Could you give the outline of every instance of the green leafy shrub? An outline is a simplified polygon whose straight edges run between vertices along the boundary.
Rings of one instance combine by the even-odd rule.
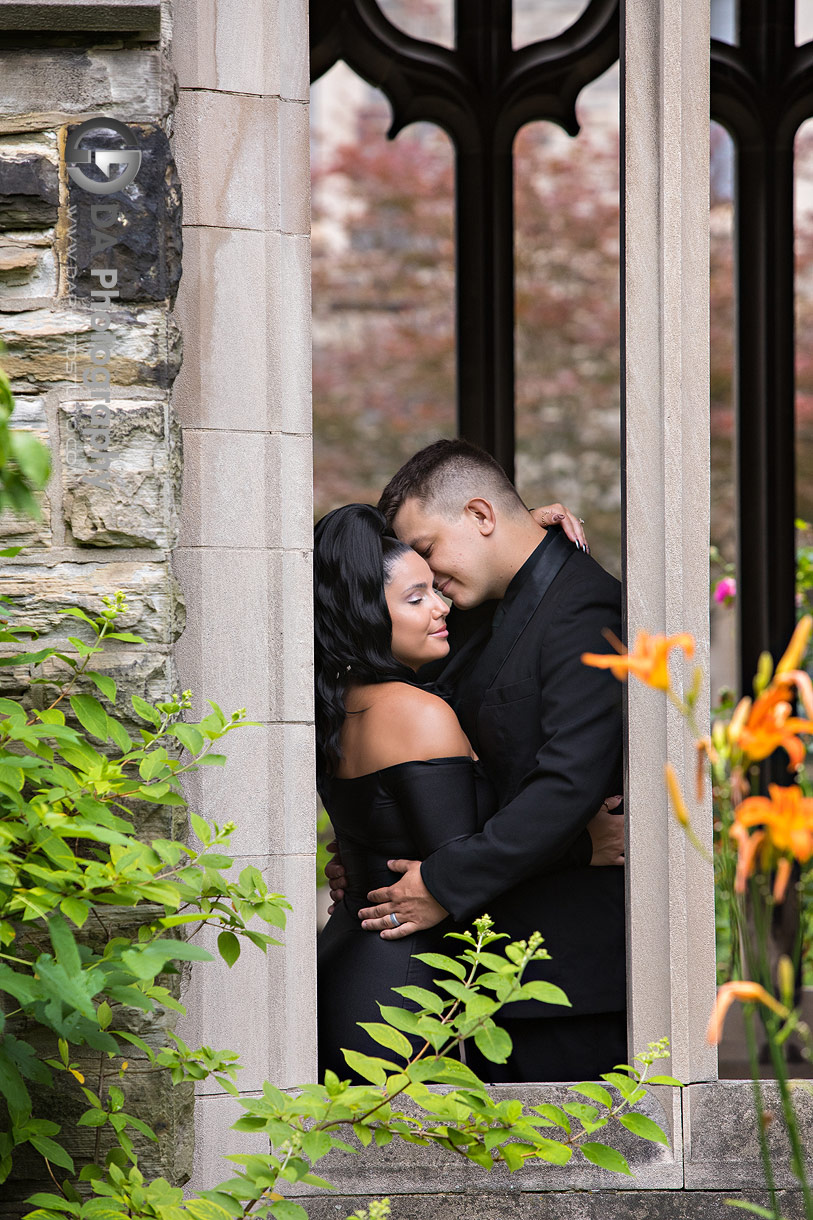
[[[10,420],[15,406],[8,377],[0,367],[0,512],[9,509],[21,515],[39,519],[43,515],[35,494],[46,486],[51,473],[51,460],[49,448],[28,431],[10,428]]]

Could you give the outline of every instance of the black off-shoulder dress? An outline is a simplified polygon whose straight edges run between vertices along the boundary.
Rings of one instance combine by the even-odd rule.
[[[434,970],[410,956],[417,953],[440,952],[454,955],[461,942],[443,940],[444,933],[457,927],[449,917],[432,929],[394,940],[382,940],[378,933],[363,930],[356,913],[368,904],[368,891],[396,883],[400,876],[387,868],[387,859],[421,859],[453,840],[476,833],[496,806],[495,796],[480,764],[465,756],[403,762],[353,779],[330,778],[320,792],[335,832],[349,882],[347,892],[319,936],[317,950],[319,1080],[329,1067],[342,1079],[358,1079],[344,1061],[342,1047],[373,1055],[385,1053],[356,1022],[382,1020],[377,1002],[414,1009],[416,1005],[389,989],[407,985],[430,987]]]

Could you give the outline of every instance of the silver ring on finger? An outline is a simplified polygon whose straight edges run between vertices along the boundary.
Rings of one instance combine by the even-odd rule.
[[[390,913],[389,917],[393,927],[397,927],[401,925],[400,924],[396,914],[394,913]]]

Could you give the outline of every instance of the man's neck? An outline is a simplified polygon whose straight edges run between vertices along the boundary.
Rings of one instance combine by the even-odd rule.
[[[500,598],[504,597],[509,585],[515,576],[546,536],[547,530],[539,525],[529,516],[527,522],[511,523],[500,541],[502,552],[500,557],[501,563],[499,576],[495,584],[494,596]]]

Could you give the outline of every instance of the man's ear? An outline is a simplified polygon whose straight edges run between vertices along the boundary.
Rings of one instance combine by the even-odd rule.
[[[493,505],[487,499],[476,497],[469,500],[465,507],[465,512],[471,514],[475,521],[480,532],[484,537],[492,534],[496,524],[496,517]]]

